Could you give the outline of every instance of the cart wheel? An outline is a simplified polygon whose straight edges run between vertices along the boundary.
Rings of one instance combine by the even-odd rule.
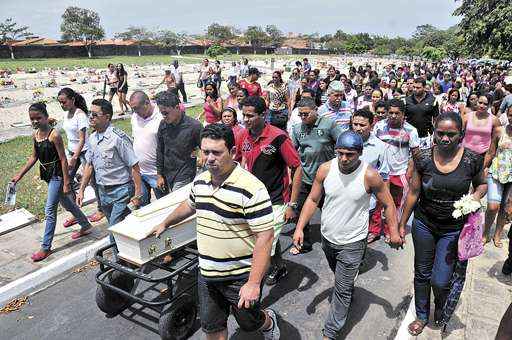
[[[162,340],[182,340],[187,338],[191,332],[196,320],[197,314],[197,309],[196,304],[191,296],[187,294],[184,294],[172,303],[164,308],[159,319],[159,332]]]
[[[125,309],[129,304],[129,299],[101,285],[97,287],[96,294],[96,303],[99,309],[111,317],[117,315]],[[109,283],[128,292],[130,292],[134,286],[134,278],[122,273],[114,271],[110,274]]]

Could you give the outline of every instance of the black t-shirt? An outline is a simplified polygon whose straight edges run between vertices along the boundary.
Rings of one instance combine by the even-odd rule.
[[[470,185],[474,179],[478,179],[483,168],[483,160],[475,153],[467,149],[465,149],[459,165],[450,173],[443,173],[438,170],[433,160],[432,149],[425,149],[419,151],[414,158],[414,164],[421,178],[421,189],[418,201],[415,210],[415,218],[419,219],[430,228],[437,231],[446,232],[460,230],[466,221],[464,217],[456,219],[451,216],[454,210],[453,204],[457,201],[464,195],[469,193]]]
[[[433,132],[433,118],[437,117],[439,112],[433,94],[427,93],[424,99],[419,103],[413,95],[407,96],[405,101],[406,105],[405,116],[407,121],[417,129],[419,137],[422,138],[427,136]]]

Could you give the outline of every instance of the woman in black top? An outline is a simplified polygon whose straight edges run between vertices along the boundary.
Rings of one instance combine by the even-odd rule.
[[[29,115],[33,128],[36,130],[33,135],[33,151],[25,166],[10,180],[16,184],[28,172],[38,160],[40,163],[40,178],[48,183],[48,190],[47,199],[45,207],[45,214],[46,224],[41,249],[30,257],[34,262],[41,261],[50,255],[52,242],[55,230],[58,204],[59,203],[76,218],[81,227],[80,231],[78,231],[72,234],[72,239],[76,239],[90,233],[91,225],[80,209],[75,203],[70,192],[70,180],[68,166],[62,138],[59,133],[49,126],[49,119],[45,104],[41,103],[34,103],[29,108]]]
[[[121,63],[117,65],[116,70],[116,74],[118,81],[118,85],[117,92],[119,100],[120,107],[122,112],[122,114],[124,114],[130,110],[126,97],[128,90],[127,78],[128,78],[127,72],[125,70],[123,64],[121,64]]]
[[[414,208],[414,218],[411,231],[413,239],[415,254],[414,265],[415,269],[414,282],[416,318],[407,328],[412,335],[419,335],[429,320],[430,302],[430,290],[433,289],[435,306],[434,322],[444,325],[448,322],[445,309],[447,304],[457,304],[447,298],[451,288],[450,283],[457,265],[458,283],[456,289],[462,289],[467,261],[458,261],[457,254],[458,237],[465,222],[464,217],[458,219],[452,218],[453,204],[470,191],[471,183],[474,189],[473,196],[478,200],[485,195],[487,187],[483,174],[483,166],[481,157],[460,145],[463,138],[462,120],[457,113],[448,112],[439,115],[435,122],[434,145],[431,149],[420,150],[414,157],[414,171],[400,223],[400,232],[405,233],[406,224]]]

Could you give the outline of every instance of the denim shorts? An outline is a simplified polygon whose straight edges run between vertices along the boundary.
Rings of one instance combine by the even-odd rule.
[[[487,192],[487,198],[488,202],[498,203],[498,204],[502,202],[503,194],[505,192],[508,190],[508,186],[512,185],[512,182],[503,184],[489,174],[487,178],[487,183],[488,187]]]
[[[207,334],[220,332],[227,328],[227,320],[231,310],[239,326],[245,331],[251,332],[256,331],[262,328],[265,322],[265,315],[260,306],[261,292],[260,297],[256,303],[248,309],[243,307],[239,310],[238,306],[240,289],[246,282],[246,280],[226,281],[207,281],[199,272],[198,277],[198,290],[200,306],[200,317],[202,330]]]

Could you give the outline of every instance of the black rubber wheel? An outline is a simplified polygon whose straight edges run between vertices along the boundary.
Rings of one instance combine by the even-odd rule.
[[[99,285],[96,291],[96,303],[99,309],[111,317],[115,316],[122,312],[130,304],[130,300],[119,294],[103,286]],[[109,283],[130,293],[133,288],[135,279],[125,274],[115,271],[114,271],[109,274]]]
[[[188,338],[194,326],[197,316],[197,307],[192,297],[188,294],[184,294],[172,303],[164,308],[160,316],[159,323],[159,332],[162,340],[183,340]]]

